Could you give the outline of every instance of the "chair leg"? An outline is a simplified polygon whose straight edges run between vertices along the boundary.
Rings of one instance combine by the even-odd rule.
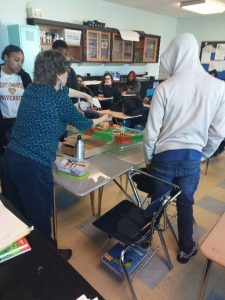
[[[206,164],[205,171],[204,175],[207,175],[209,163],[210,158],[209,157],[206,161]]]
[[[203,300],[206,286],[209,275],[212,265],[212,261],[208,259],[207,259],[205,264],[201,280],[200,285],[198,291],[196,300]]]
[[[125,254],[129,247],[126,247],[126,248],[122,250],[120,258],[121,264],[123,271],[125,277],[128,283],[128,284],[131,294],[133,300],[137,300],[137,299],[134,289],[132,285],[131,280],[128,273],[124,262]]]
[[[90,193],[90,200],[91,204],[92,216],[95,216],[95,209],[94,204],[95,196],[95,192],[93,191],[91,192]]]
[[[175,232],[169,219],[167,215],[165,215],[166,220],[166,224],[167,224],[173,236],[177,243],[178,246],[178,239]]]
[[[173,265],[171,261],[171,259],[169,255],[169,254],[165,241],[165,239],[164,239],[162,231],[158,230],[157,230],[162,246],[166,257],[167,263],[169,270],[173,270]]]
[[[101,214],[101,208],[103,193],[104,187],[102,186],[103,187],[99,187],[98,192],[98,209],[97,216],[100,216]]]

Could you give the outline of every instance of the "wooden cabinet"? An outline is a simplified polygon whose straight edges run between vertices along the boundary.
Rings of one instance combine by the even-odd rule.
[[[133,42],[131,41],[122,40],[119,33],[113,33],[112,58],[112,62],[132,62],[133,58]]]
[[[158,36],[144,35],[146,36],[140,36],[140,38],[139,42],[134,42],[134,57],[133,62],[155,63],[158,62],[159,49],[160,43],[160,37]]]
[[[53,40],[61,38],[65,40],[68,46],[68,57],[71,62],[100,62],[105,63],[109,62],[126,63],[157,63],[158,59],[160,43],[160,36],[146,34],[142,31],[138,31],[140,38],[139,42],[128,41],[122,39],[117,29],[113,28],[94,28],[83,25],[67,23],[36,18],[27,18],[27,24],[31,25],[35,25],[39,27],[41,49],[44,50],[51,49]]]
[[[86,61],[101,62],[109,62],[110,60],[110,32],[99,31],[87,29],[86,32]]]
[[[67,55],[68,59],[72,62],[83,62],[83,47],[82,43],[83,29],[82,25],[78,25],[74,24],[59,22],[47,20],[35,18],[27,18],[27,24],[32,25],[38,25],[40,32],[40,41],[42,50],[47,50],[52,48],[52,44],[54,40],[62,38],[67,43],[68,47],[68,51]]]

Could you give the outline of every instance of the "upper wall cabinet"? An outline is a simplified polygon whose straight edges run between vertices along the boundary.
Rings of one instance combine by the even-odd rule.
[[[112,52],[112,61],[115,62],[132,62],[133,58],[133,42],[131,41],[122,40],[119,33],[113,33]]]
[[[78,25],[74,24],[59,22],[47,20],[35,18],[27,18],[27,24],[32,25],[37,25],[40,30],[40,41],[42,50],[47,50],[52,48],[52,42],[56,39],[63,38],[68,46],[68,51],[67,55],[69,60],[72,62],[79,62],[83,61],[83,48],[82,41],[83,29],[82,25]]]
[[[139,42],[134,42],[134,57],[133,62],[137,62],[137,63],[141,62],[148,63],[154,63],[158,62],[159,51],[160,43],[160,36],[146,35],[142,36],[140,36],[140,38]]]
[[[27,18],[27,24],[38,26],[40,31],[40,41],[42,50],[52,49],[52,42],[57,39],[62,38],[65,40],[68,46],[68,53],[67,55],[71,62],[98,62],[105,63],[109,62],[126,63],[154,63],[158,62],[159,49],[160,45],[160,36],[146,34],[141,31],[137,31],[140,35],[139,42],[128,41],[122,39],[118,30],[114,28],[99,28],[82,25],[60,22],[35,18]]]
[[[110,45],[111,41],[110,36],[111,36],[110,32],[108,32],[93,30],[87,29],[86,32],[86,61],[91,62],[109,62],[110,60]]]

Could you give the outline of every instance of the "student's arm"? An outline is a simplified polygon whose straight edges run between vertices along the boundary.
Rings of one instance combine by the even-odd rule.
[[[94,119],[92,119],[93,123],[93,127],[99,124],[100,123],[108,120],[108,114],[106,114],[102,115],[100,118]]]
[[[155,145],[158,139],[164,116],[164,106],[163,101],[164,95],[159,93],[156,89],[156,92],[154,93],[152,101],[152,105],[149,111],[148,118],[144,131],[144,152],[145,160],[146,164],[150,164],[150,162],[153,156]]]
[[[85,93],[81,92],[77,90],[71,89],[69,89],[69,97],[72,98],[83,98],[87,100],[91,105],[91,106],[93,105],[92,102],[92,97],[89,95]]]

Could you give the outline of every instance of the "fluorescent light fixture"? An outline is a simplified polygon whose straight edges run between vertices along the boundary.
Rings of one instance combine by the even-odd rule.
[[[192,0],[194,1],[190,1],[180,2],[180,7],[183,9],[187,10],[201,14],[210,14],[223,13],[225,10],[225,6],[217,2],[208,0]]]

